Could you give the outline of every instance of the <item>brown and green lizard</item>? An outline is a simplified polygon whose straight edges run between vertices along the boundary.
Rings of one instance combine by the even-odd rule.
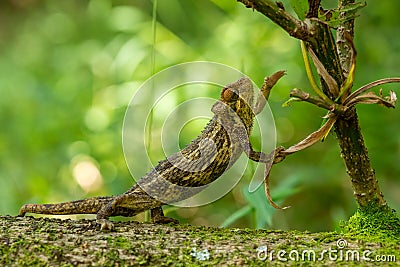
[[[140,179],[138,183],[121,195],[115,196],[96,197],[68,202],[52,204],[24,204],[20,210],[20,217],[27,213],[46,214],[97,214],[97,222],[101,225],[101,229],[113,229],[113,224],[107,219],[111,216],[125,216],[130,217],[147,210],[151,211],[151,221],[161,223],[176,222],[176,220],[164,216],[162,208],[165,204],[183,200],[196,194],[230,168],[243,151],[252,160],[271,164],[272,156],[259,152],[254,151],[249,140],[255,117],[264,107],[269,96],[270,91],[277,81],[284,75],[284,71],[279,71],[266,78],[255,102],[253,95],[253,86],[251,80],[247,78],[243,78],[224,87],[221,93],[221,98],[212,106],[212,112],[215,114],[200,135],[183,149],[161,161],[158,165]]]

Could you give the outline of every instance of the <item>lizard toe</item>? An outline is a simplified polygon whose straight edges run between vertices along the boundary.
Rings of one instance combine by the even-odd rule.
[[[171,223],[173,224],[177,224],[179,223],[178,220],[168,217],[164,216],[158,216],[154,218],[152,218],[152,222],[154,223],[163,224],[167,224]]]

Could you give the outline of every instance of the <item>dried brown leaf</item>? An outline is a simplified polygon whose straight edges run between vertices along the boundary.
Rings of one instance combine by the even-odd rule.
[[[265,191],[266,196],[271,206],[275,208],[276,209],[280,209],[282,210],[290,208],[290,206],[282,207],[281,207],[274,202],[270,194],[269,184],[269,180],[270,172],[271,168],[266,168],[265,173],[264,183]]]
[[[343,101],[343,105],[347,105],[356,97],[369,90],[374,87],[384,84],[391,83],[400,83],[400,78],[396,77],[392,78],[386,78],[378,80],[375,81],[365,85],[360,88],[356,90],[352,93]]]
[[[318,73],[323,79],[326,83],[331,93],[335,96],[339,94],[339,88],[336,82],[331,75],[330,75],[321,62],[312,50],[312,49],[309,48],[308,50],[311,57],[318,72]]]
[[[291,154],[302,150],[311,146],[317,142],[322,139],[329,133],[337,118],[335,114],[330,113],[329,118],[325,124],[320,128],[316,131],[307,136],[305,139],[283,151],[280,153],[288,154],[286,155]]]
[[[348,108],[357,104],[378,104],[383,106],[388,107],[394,108],[397,100],[397,98],[396,94],[392,91],[391,91],[389,96],[385,97],[379,96],[377,95],[373,92],[368,92],[352,98],[352,100],[347,103]]]

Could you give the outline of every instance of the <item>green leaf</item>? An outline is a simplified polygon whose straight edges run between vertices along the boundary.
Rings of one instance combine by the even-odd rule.
[[[306,72],[308,78],[312,88],[316,94],[326,102],[328,103],[331,102],[330,100],[323,92],[318,86],[316,82],[312,72],[311,67],[308,56],[308,53],[306,45],[302,40],[301,43],[301,48],[304,64],[305,64]],[[311,48],[309,51],[312,52]]]
[[[290,3],[293,9],[299,18],[299,19],[304,20],[307,13],[309,8],[308,1],[309,0],[290,0]]]
[[[293,102],[297,102],[302,101],[302,100],[296,97],[292,97],[290,98],[282,104],[282,107],[286,107],[291,106],[289,105]]]
[[[255,210],[254,209],[254,208],[249,205],[247,205],[238,210],[229,216],[220,226],[221,227],[226,227],[230,225],[236,221],[240,218],[245,216]]]
[[[366,6],[366,2],[357,2],[339,8],[337,9],[325,10],[319,13],[319,19],[320,19],[327,23],[330,27],[335,28],[336,28],[341,24],[346,21],[353,19],[358,16],[357,12],[362,8]]]
[[[255,209],[256,217],[255,215],[256,221],[256,228],[259,229],[272,224],[272,216],[276,210],[271,206],[267,202],[263,186],[260,186],[257,190],[251,193],[250,193],[245,186],[242,190],[242,191],[245,198],[248,202],[251,207]]]

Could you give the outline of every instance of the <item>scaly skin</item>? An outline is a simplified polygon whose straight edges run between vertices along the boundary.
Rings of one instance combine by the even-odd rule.
[[[112,229],[114,225],[107,219],[111,216],[132,216],[147,210],[151,210],[152,221],[164,223],[175,222],[177,221],[164,216],[161,206],[165,204],[183,200],[199,192],[229,169],[243,151],[252,160],[271,164],[270,160],[264,153],[254,151],[249,140],[255,117],[264,107],[270,91],[275,83],[284,75],[284,71],[279,71],[266,79],[255,103],[253,99],[253,89],[252,82],[247,78],[242,78],[235,82],[226,86],[222,91],[220,100],[213,105],[212,111],[215,115],[197,138],[180,151],[159,162],[157,166],[144,176],[139,182],[126,192],[118,196],[96,197],[75,201],[53,204],[27,204],[22,206],[20,210],[20,217],[27,213],[48,214],[97,214],[97,220],[101,225],[101,229]]]

